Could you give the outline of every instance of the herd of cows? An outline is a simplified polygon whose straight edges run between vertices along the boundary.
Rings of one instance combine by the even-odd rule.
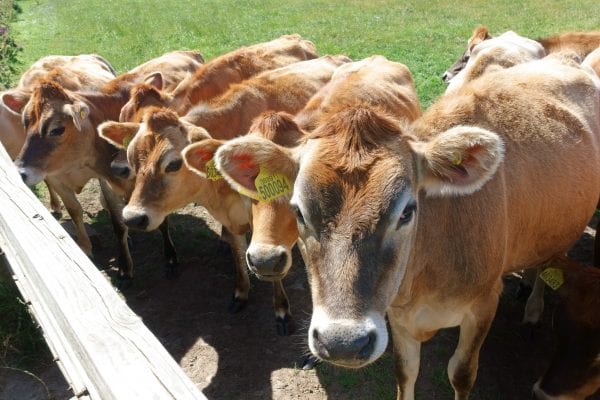
[[[443,328],[460,326],[459,342],[447,368],[456,399],[467,399],[476,379],[480,349],[496,313],[504,274],[525,269],[535,271],[524,320],[533,324],[541,317],[545,284],[558,292],[562,301],[553,319],[559,340],[551,366],[532,388],[537,399],[585,399],[600,389],[600,269],[578,265],[564,256],[593,216],[600,198],[600,32],[569,33],[535,41],[509,32],[493,38],[483,26],[475,30],[464,55],[442,76],[449,84],[447,92],[423,113],[407,66],[377,55],[356,62],[343,55],[318,57],[315,45],[296,34],[238,49],[205,62],[200,52],[173,51],[117,76],[108,61],[97,55],[43,57],[26,71],[15,88],[0,93],[0,138],[27,185],[47,182],[53,210],[60,210],[60,198],[76,227],[77,243],[88,256],[93,250],[83,224],[83,210],[76,196],[90,179],[97,178],[119,242],[119,288],[126,289],[133,277],[133,262],[128,249],[128,229],[160,230],[164,239],[167,274],[177,274],[177,255],[169,234],[168,215],[193,202],[203,206],[223,226],[222,239],[230,243],[236,264],[235,292],[229,309],[235,313],[246,305],[249,289],[248,268],[261,279],[273,282],[277,333],[289,335],[290,307],[282,282],[292,263],[292,247],[297,243],[308,272],[313,308],[307,339],[313,356],[340,366],[358,368],[373,362],[386,350],[391,330],[398,399],[412,399],[419,368],[421,343]],[[595,244],[595,264],[600,264],[599,239]]]

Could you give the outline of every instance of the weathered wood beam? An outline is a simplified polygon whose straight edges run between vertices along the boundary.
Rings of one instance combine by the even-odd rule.
[[[206,399],[135,313],[125,303],[106,279],[23,182],[2,145],[0,145],[0,246],[8,261],[17,286],[41,327],[47,342],[76,397],[94,399]]]

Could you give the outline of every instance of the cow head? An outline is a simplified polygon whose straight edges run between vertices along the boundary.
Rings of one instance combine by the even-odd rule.
[[[470,58],[472,50],[475,46],[483,41],[491,38],[492,37],[489,33],[487,27],[481,26],[475,29],[472,35],[468,40],[467,44],[467,48],[458,60],[446,70],[442,76],[442,80],[446,83],[449,83],[466,65]]]
[[[283,190],[267,200],[251,195],[252,238],[246,254],[247,265],[260,279],[272,281],[281,279],[287,274],[292,263],[292,248],[297,241],[298,235],[295,215],[290,209],[288,204],[291,193]],[[203,140],[188,146],[184,151],[184,158],[189,168],[210,179],[213,172],[207,170],[207,162],[213,160],[208,168],[216,167],[227,181],[242,193],[248,193],[243,189],[245,185],[256,191],[256,178],[260,172],[259,167],[236,157],[237,146],[228,146],[228,141]],[[289,114],[268,112],[256,118],[247,137],[264,138],[286,148],[291,148],[295,146],[302,134]]]
[[[304,254],[310,282],[314,310],[309,331],[309,345],[312,352],[318,357],[344,367],[361,367],[377,359],[386,348],[388,339],[384,315],[398,292],[410,263],[412,246],[419,227],[419,191],[423,189],[432,195],[450,195],[471,193],[479,189],[494,173],[503,156],[503,144],[497,135],[482,129],[470,127],[455,127],[427,142],[414,139],[404,132],[397,120],[383,112],[372,108],[349,108],[330,117],[304,139],[301,145],[292,149],[280,146],[264,138],[246,137],[235,139],[222,147],[217,156],[239,161],[228,167],[221,162],[221,170],[239,174],[233,183],[254,196],[258,192],[253,179],[261,169],[286,176],[295,185],[290,205],[296,216],[300,244]]]
[[[122,107],[119,117],[119,122],[140,122],[144,116],[144,111],[150,107],[169,107],[170,101],[168,95],[163,92],[163,78],[161,72],[157,72],[147,76],[142,83],[137,84],[132,87],[130,91],[130,97],[126,104]]]
[[[93,153],[95,130],[90,120],[90,109],[86,102],[57,84],[48,80],[41,80],[39,84],[35,86],[27,103],[23,100],[11,95],[3,97],[3,102],[14,112],[22,114],[22,120],[26,133],[26,141],[15,163],[25,183],[29,185],[33,185],[43,180],[46,175],[56,173],[73,168],[77,168],[84,164],[88,156]]]
[[[197,189],[193,183],[197,178],[184,164],[180,151],[191,141],[210,138],[207,132],[202,128],[183,123],[174,112],[166,109],[150,108],[145,113],[141,123],[126,123],[108,122],[101,124],[98,128],[101,136],[118,147],[126,149],[128,163],[135,178],[135,187],[127,205],[123,211],[124,222],[130,227],[143,230],[152,230],[157,228],[168,214],[189,203],[194,196]]]

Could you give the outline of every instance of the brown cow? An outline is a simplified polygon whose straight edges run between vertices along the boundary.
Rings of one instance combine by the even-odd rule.
[[[331,81],[315,94],[303,109],[294,117],[294,121],[309,130],[317,125],[319,120],[334,110],[359,104],[380,104],[383,97],[388,100],[381,106],[409,121],[416,119],[421,113],[409,70],[402,64],[390,61],[382,56],[373,56],[363,60],[345,64],[339,67],[333,75]],[[277,277],[281,279],[287,274],[292,262],[292,249],[298,237],[295,215],[288,207],[287,198],[283,196],[268,202],[252,199],[252,239],[246,255],[246,259],[251,270],[258,275],[272,278]],[[270,111],[256,119],[247,137],[262,137],[284,147],[295,147],[304,135],[300,135],[291,115]],[[245,177],[231,175],[226,167],[233,152],[229,151],[216,157],[215,163],[236,190],[241,187],[236,181]],[[194,154],[194,149],[203,149],[207,153],[218,146],[228,142],[214,140],[199,142],[188,146],[190,154]],[[185,160],[192,169],[194,160]]]
[[[13,160],[17,157],[25,142],[26,135],[21,122],[21,114],[12,110],[22,101],[29,98],[31,88],[37,80],[44,78],[52,80],[71,90],[98,90],[108,82],[115,78],[114,69],[105,59],[98,55],[90,54],[74,56],[50,56],[44,57],[34,63],[21,77],[18,84],[15,88],[0,93],[0,140]],[[86,254],[91,255],[91,243],[83,225],[81,206],[75,196],[72,187],[78,187],[77,182],[89,180],[89,171],[83,169],[78,171],[74,171],[59,178],[50,176],[46,180],[50,197],[50,205],[54,213],[60,214],[60,204],[57,195],[61,198],[75,225],[77,241],[79,245]],[[15,106],[14,98],[18,99]]]
[[[308,337],[312,353],[339,366],[359,368],[377,359],[387,347],[386,313],[392,330],[399,399],[412,399],[420,361],[420,345],[442,328],[460,326],[460,340],[447,368],[457,399],[467,399],[476,377],[479,351],[496,311],[504,273],[541,263],[563,253],[577,240],[595,209],[600,193],[600,92],[590,74],[572,61],[559,57],[548,57],[482,76],[451,95],[442,97],[410,126],[404,126],[384,112],[372,107],[348,108],[321,122],[300,147],[290,150],[263,139],[239,138],[245,147],[237,152],[239,173],[244,173],[244,165],[259,166],[295,181],[291,205],[297,214],[300,240],[306,258],[314,309]],[[257,191],[252,184],[244,190]]]
[[[250,228],[246,202],[222,180],[213,181],[197,175],[184,166],[180,152],[193,139],[188,135],[199,131],[192,126],[200,125],[215,137],[223,139],[246,133],[253,118],[268,109],[281,110],[294,113],[301,109],[311,96],[325,84],[338,66],[348,61],[347,57],[326,57],[297,63],[261,74],[242,83],[234,85],[223,95],[199,109],[193,109],[191,113],[179,120],[174,112],[152,108],[146,113],[142,124],[128,123],[107,123],[100,127],[101,135],[112,143],[127,148],[128,162],[136,176],[135,190],[123,212],[126,223],[131,227],[142,229],[154,229],[169,214],[191,202],[195,202],[205,207],[225,228],[228,234],[223,238],[229,242],[235,255],[236,269],[236,287],[230,310],[237,311],[245,305],[248,297],[249,283],[244,259],[247,246],[245,232]],[[280,279],[274,279],[276,318],[279,333],[288,334],[289,305]]]
[[[144,76],[160,68],[166,68],[172,59],[174,70],[163,69],[161,73],[171,81],[182,78],[183,65],[187,64],[187,75],[198,67],[199,52],[169,52],[168,53],[110,81],[100,91],[72,92],[49,80],[43,79],[35,85],[31,98],[12,96],[11,101],[13,112],[22,113],[28,139],[15,162],[26,184],[31,185],[48,176],[58,180],[71,190],[72,200],[78,207],[69,212],[78,228],[77,235],[86,238],[81,207],[74,196],[74,192],[79,192],[91,177],[97,177],[119,241],[120,256],[119,265],[120,288],[130,285],[133,274],[133,266],[127,242],[127,229],[121,218],[122,198],[129,196],[134,183],[114,175],[110,165],[118,153],[118,149],[98,137],[96,127],[105,120],[117,120],[122,105],[127,101],[131,85],[142,80]],[[167,274],[172,273],[177,263],[175,251],[171,240],[168,236],[168,224],[160,226],[164,239],[167,262]],[[62,180],[63,176],[71,176],[77,171],[86,171],[80,180]]]
[[[600,31],[594,31],[590,32],[571,32],[536,40],[544,47],[546,54],[554,53],[566,50],[573,51],[582,59],[595,49],[600,45]],[[486,26],[480,26],[475,29],[472,35],[467,42],[467,48],[461,57],[451,66],[446,70],[442,76],[444,82],[449,83],[465,67],[470,58],[472,52],[477,45],[492,38]]]
[[[558,291],[561,301],[553,316],[553,329],[559,339],[552,362],[542,378],[534,386],[534,395],[541,400],[579,400],[587,398],[600,390],[600,315],[598,311],[600,307],[600,269],[585,267],[565,258],[551,264],[542,274],[547,273],[549,285]]]
[[[154,77],[147,82],[136,85],[132,89],[131,98],[121,111],[119,121],[124,122],[140,122],[145,107],[154,106],[171,108],[181,115],[185,115],[193,105],[204,102],[225,92],[232,84],[240,82],[265,71],[285,66],[300,61],[317,58],[316,48],[313,43],[297,35],[285,35],[271,41],[240,48],[215,58],[200,68],[192,75],[185,79],[171,92],[164,85],[159,76]]]

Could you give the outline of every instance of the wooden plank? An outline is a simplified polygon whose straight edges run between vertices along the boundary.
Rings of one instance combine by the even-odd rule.
[[[118,295],[107,280],[33,194],[23,183],[3,147],[0,144],[0,247],[4,252],[19,288],[41,327],[52,351],[60,361],[61,367],[77,398],[87,396],[91,399],[206,399],[139,318]]]

